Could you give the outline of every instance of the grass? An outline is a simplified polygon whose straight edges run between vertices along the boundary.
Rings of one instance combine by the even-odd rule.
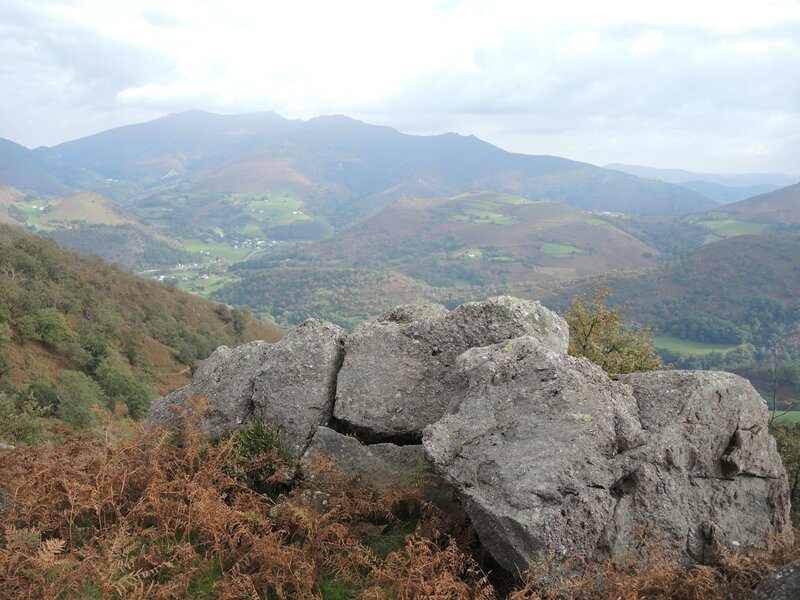
[[[736,349],[738,345],[709,343],[686,340],[669,335],[657,335],[654,339],[656,348],[690,355],[707,355],[716,352],[726,354]]]
[[[769,225],[765,224],[734,220],[732,219],[725,219],[723,220],[715,220],[697,221],[696,224],[707,229],[717,236],[725,238],[743,235],[756,235],[761,234],[769,228]]]
[[[193,279],[186,281],[180,279],[177,286],[187,291],[204,297],[208,297],[213,293],[217,291],[225,285],[237,281],[237,278],[224,274],[210,274],[207,279],[193,278],[201,274],[196,271],[187,271],[182,273]]]
[[[800,423],[800,410],[789,411],[785,411],[777,410],[776,413],[779,420],[790,423]]]
[[[540,251],[545,254],[556,256],[567,256],[584,252],[584,251],[574,246],[565,244],[555,243],[543,243],[540,248]]]
[[[237,193],[231,194],[230,199],[234,206],[244,208],[250,216],[260,222],[264,222],[273,225],[284,225],[303,220],[307,220],[311,217],[304,213],[305,203],[288,190],[271,190],[266,192],[256,193]]]
[[[480,248],[466,248],[459,252],[458,257],[473,260],[480,260],[483,256],[483,250]]]
[[[182,240],[184,247],[191,252],[209,252],[211,256],[222,258],[232,263],[241,261],[252,252],[252,248],[246,248],[242,247],[236,248],[229,244],[224,242],[206,242],[194,239]]]
[[[532,204],[532,201],[520,197],[500,194],[478,193],[467,193],[452,198],[458,201],[462,212],[451,217],[452,221],[463,223],[503,225],[513,225],[519,223],[519,219],[512,215],[508,215],[498,211],[504,206],[514,206]]]
[[[513,216],[481,209],[468,209],[463,213],[457,215],[452,218],[453,221],[477,224],[512,225],[519,223],[519,219]]]
[[[33,201],[16,203],[15,206],[25,215],[26,219],[25,225],[38,230],[52,230],[56,228],[44,224],[41,222],[42,212],[38,208],[48,206],[47,202],[43,200],[35,200]]]

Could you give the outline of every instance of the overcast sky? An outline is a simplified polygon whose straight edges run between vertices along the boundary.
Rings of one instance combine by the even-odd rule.
[[[667,1],[483,0],[337,0],[333,1],[151,0],[77,0],[73,1],[3,0],[0,4],[0,136],[30,147],[55,144],[110,128],[192,108],[227,113],[273,110],[292,119],[339,113],[411,133],[432,134],[450,131],[475,135],[510,151],[558,155],[599,164],[620,162],[712,172],[777,171],[800,176],[800,0],[673,0]]]

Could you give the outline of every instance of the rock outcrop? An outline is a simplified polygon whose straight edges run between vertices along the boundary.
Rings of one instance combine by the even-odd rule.
[[[670,555],[686,563],[711,561],[718,546],[760,544],[767,532],[790,536],[788,489],[775,445],[766,428],[766,409],[760,397],[745,379],[727,373],[670,371],[634,374],[614,382],[589,362],[553,353],[529,338],[522,338],[486,348],[469,350],[458,360],[463,385],[462,398],[445,417],[425,430],[424,446],[435,467],[461,493],[480,538],[499,563],[512,572],[523,572],[555,551],[559,557],[584,557],[590,560],[621,559],[639,530],[661,543]]]
[[[504,296],[465,304],[450,312],[441,305],[405,305],[389,311],[373,322],[362,325],[347,338],[344,362],[339,377],[334,416],[358,431],[385,438],[403,436],[408,439],[420,438],[424,427],[441,418],[457,389],[454,366],[457,357],[470,348],[489,345],[524,335],[531,335],[556,351],[567,353],[568,327],[562,318],[539,303]]]
[[[284,445],[295,458],[302,455],[319,425],[327,423],[332,415],[336,381],[342,358],[344,330],[332,324],[314,319],[309,319],[289,332],[278,343],[252,342],[233,349],[221,346],[198,368],[191,384],[155,401],[150,410],[149,421],[175,425],[177,417],[176,405],[187,411],[191,396],[207,399],[208,407],[200,422],[203,428],[210,436],[219,435],[255,420],[270,424],[281,432]]]
[[[662,544],[669,555],[686,563],[711,561],[720,545],[760,544],[766,537],[791,537],[787,480],[768,429],[765,403],[747,381],[728,373],[665,371],[622,376],[615,382],[589,361],[567,356],[567,323],[539,303],[501,297],[448,310],[439,305],[400,306],[349,335],[331,324],[309,319],[275,345],[255,342],[234,349],[220,348],[199,368],[191,385],[153,403],[150,421],[176,424],[175,406],[188,407],[191,395],[207,397],[209,408],[200,421],[211,436],[258,419],[280,430],[291,453],[304,466],[317,454],[328,456],[375,491],[383,491],[432,465],[427,494],[433,500],[451,508],[454,492],[472,521],[485,548],[511,573],[521,573],[554,552],[561,557],[581,556],[589,560],[617,559],[636,549],[639,532]]]

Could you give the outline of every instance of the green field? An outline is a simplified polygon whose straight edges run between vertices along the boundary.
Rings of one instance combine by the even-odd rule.
[[[530,200],[519,197],[499,194],[463,194],[454,198],[458,200],[462,211],[451,218],[454,222],[481,224],[512,225],[519,223],[519,219],[512,215],[507,215],[497,211],[503,206],[533,204]]]
[[[694,224],[704,227],[717,236],[725,238],[743,235],[757,235],[761,234],[769,228],[769,225],[765,224],[734,220],[732,219],[726,219],[722,220],[714,220],[698,221]]]
[[[311,218],[304,211],[305,205],[303,201],[295,196],[291,191],[283,190],[272,190],[267,192],[257,193],[237,193],[231,194],[230,199],[234,206],[243,208],[255,220],[273,225],[284,225]]]
[[[776,413],[776,418],[782,421],[792,423],[800,423],[800,410],[790,411],[782,411],[778,410]],[[772,412],[770,410],[770,417],[772,416]]]
[[[25,215],[26,220],[25,225],[38,230],[51,230],[55,229],[54,227],[43,225],[41,221],[42,212],[38,208],[48,206],[48,203],[42,200],[36,200],[28,202],[19,202],[14,205],[17,208]]]
[[[203,297],[207,297],[227,284],[237,281],[237,278],[229,276],[226,274],[212,274],[206,279],[191,279],[188,281],[179,280],[178,287],[185,290]],[[199,276],[198,272],[189,271],[185,273],[192,277]]]
[[[519,223],[519,220],[513,216],[480,209],[468,209],[464,213],[454,216],[453,220],[457,222],[464,222],[478,224],[513,225]]]
[[[682,339],[668,335],[657,335],[654,339],[656,348],[688,355],[706,355],[716,351],[725,354],[737,348],[737,345],[705,343]]]
[[[543,243],[540,247],[540,251],[545,254],[556,256],[567,256],[583,252],[582,250],[574,246],[565,244],[555,243]]]
[[[458,253],[458,256],[470,260],[480,260],[483,256],[483,250],[479,248],[465,248]]]
[[[254,250],[251,248],[235,248],[231,245],[223,242],[205,242],[196,240],[182,240],[183,246],[188,250],[192,252],[209,252],[212,257],[220,257],[232,263],[241,261]]]

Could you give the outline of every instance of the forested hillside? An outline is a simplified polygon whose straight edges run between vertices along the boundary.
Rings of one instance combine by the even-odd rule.
[[[738,236],[703,246],[691,254],[646,273],[608,277],[605,282],[614,290],[614,301],[629,305],[628,315],[642,322],[652,322],[663,358],[681,368],[722,368],[746,375],[769,397],[773,383],[783,388],[783,396],[793,399],[800,396],[800,301],[797,292],[800,288],[800,240],[765,236]],[[565,306],[576,293],[586,293],[593,284],[586,282],[564,288],[548,299],[554,306]]]
[[[188,382],[192,368],[221,344],[231,345],[255,338],[277,340],[279,331],[250,317],[248,311],[231,309],[133,275],[101,261],[60,249],[54,241],[29,234],[13,226],[0,225],[0,391],[21,401],[26,399],[78,426],[94,419],[92,406],[120,411],[136,418],[141,417],[154,396]]]

